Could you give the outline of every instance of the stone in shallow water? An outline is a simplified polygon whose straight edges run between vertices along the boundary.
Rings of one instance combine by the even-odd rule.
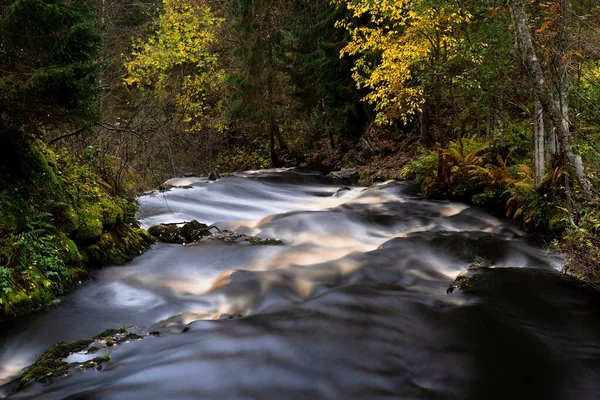
[[[210,235],[210,226],[195,220],[189,222],[183,223],[183,225],[177,223],[156,225],[149,228],[148,232],[158,240],[167,243],[176,243],[180,244],[193,242],[198,240],[205,236]]]
[[[45,383],[52,382],[55,378],[68,375],[70,371],[77,369],[82,370],[92,368],[102,370],[101,364],[110,360],[110,353],[105,353],[100,356],[95,355],[99,350],[108,346],[114,346],[130,340],[143,340],[145,336],[142,336],[125,328],[118,328],[114,329],[108,329],[101,333],[91,338],[78,340],[70,342],[59,342],[52,346],[46,351],[30,366],[25,371],[15,387],[16,392],[31,383],[36,382],[40,382]],[[146,336],[153,335],[153,332],[147,332]]]
[[[221,230],[212,225],[210,226],[194,220],[181,225],[176,223],[155,225],[149,228],[148,232],[158,240],[165,243],[176,243],[180,244],[193,243],[203,240],[216,240],[226,242],[234,242],[245,241],[254,245],[282,245],[283,241],[271,238],[263,238],[248,236],[242,233],[235,232],[230,230]],[[210,230],[214,228],[218,231],[213,234]]]

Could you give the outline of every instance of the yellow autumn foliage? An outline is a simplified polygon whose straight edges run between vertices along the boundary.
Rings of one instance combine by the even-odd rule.
[[[418,72],[460,56],[464,40],[461,29],[472,17],[470,13],[453,2],[441,5],[429,0],[332,0],[336,3],[344,3],[351,13],[351,17],[338,22],[338,26],[347,29],[351,36],[349,44],[341,51],[341,55],[353,55],[358,57],[353,68],[353,76],[359,88],[368,89],[368,94],[362,99],[374,105],[378,113],[377,123],[386,123],[398,117],[405,121],[420,110],[424,101],[425,91],[424,83],[418,80]]]
[[[124,64],[129,74],[124,80],[129,85],[152,90],[155,97],[159,99],[166,99],[174,95],[177,109],[184,122],[188,123],[188,131],[201,130],[211,115],[218,115],[213,108],[220,108],[220,102],[209,102],[208,98],[218,91],[224,79],[224,72],[218,67],[218,56],[214,49],[218,41],[218,35],[223,19],[217,16],[204,0],[163,0],[163,11],[158,20],[154,33],[144,40],[140,39],[135,42],[131,58]],[[210,124],[218,128],[220,123],[211,118]]]

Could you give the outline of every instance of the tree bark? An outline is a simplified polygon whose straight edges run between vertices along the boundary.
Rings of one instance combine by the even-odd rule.
[[[549,118],[544,118],[544,127],[546,134],[546,156],[547,160],[551,160],[553,156],[559,153],[559,147],[556,133],[552,124],[548,119]]]
[[[269,144],[271,163],[271,167],[275,168],[279,166],[279,164],[277,156],[275,150],[275,137],[273,129],[269,128],[268,130],[269,134]]]
[[[538,98],[544,112],[547,113],[555,127],[561,149],[564,155],[564,161],[565,167],[574,180],[578,182],[584,194],[589,195],[591,191],[591,185],[585,175],[582,161],[580,156],[574,154],[569,131],[565,127],[561,110],[556,108],[553,93],[546,84],[539,60],[534,49],[531,32],[527,24],[527,17],[524,5],[523,0],[508,0],[509,7],[512,15],[517,43],[524,64],[531,78],[534,88],[536,97]]]
[[[426,101],[422,106],[422,110],[420,116],[420,139],[422,145],[428,147],[432,145],[433,141],[430,130],[430,126],[431,118],[429,106]]]
[[[536,185],[539,185],[544,174],[545,166],[545,137],[544,120],[542,107],[538,99],[535,99],[534,114],[534,132],[535,154]]]

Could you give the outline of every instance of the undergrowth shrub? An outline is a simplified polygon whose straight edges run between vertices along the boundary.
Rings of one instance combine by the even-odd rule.
[[[564,177],[560,168],[552,168],[537,185],[535,181],[533,160],[515,159],[512,151],[503,151],[495,148],[483,138],[471,135],[447,143],[446,149],[438,145],[432,149],[420,148],[416,160],[406,165],[402,170],[402,178],[413,179],[422,194],[428,197],[457,199],[494,209],[505,209],[506,216],[523,222],[526,229],[534,228],[559,230],[565,227],[565,211],[560,205],[564,198],[560,193],[563,189],[562,184]],[[497,154],[494,158],[491,154]]]
[[[577,220],[572,222],[566,229],[562,237],[556,244],[556,249],[566,255],[564,271],[593,284],[600,288],[600,204],[595,204],[591,203],[585,204]]]
[[[481,192],[485,186],[483,177],[494,176],[496,171],[485,171],[486,165],[491,165],[489,158],[489,144],[475,134],[447,143],[447,148],[442,148],[438,143],[434,149],[427,149],[422,147],[418,150],[417,159],[404,167],[401,172],[401,176],[406,179],[413,179],[423,194],[429,197],[450,198],[456,198],[470,201],[473,195]]]

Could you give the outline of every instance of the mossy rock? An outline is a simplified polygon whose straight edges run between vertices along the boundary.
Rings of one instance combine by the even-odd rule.
[[[74,239],[79,242],[87,243],[96,240],[102,236],[103,232],[113,228],[124,219],[124,213],[123,209],[116,199],[100,198],[93,204],[84,204],[79,214],[79,225],[74,234]]]
[[[255,245],[282,245],[285,243],[281,240],[271,238],[265,239],[257,237],[250,237],[246,239],[245,240],[249,243]]]
[[[76,241],[81,242],[86,242],[93,241],[97,239],[102,235],[103,231],[103,226],[102,222],[99,217],[95,214],[90,213],[86,213],[78,219],[81,221],[79,227],[75,231],[73,236]]]
[[[58,377],[67,376],[71,370],[94,368],[101,369],[101,365],[111,359],[110,353],[105,353],[103,356],[95,357],[86,361],[70,363],[64,361],[67,357],[76,352],[81,352],[89,355],[94,354],[103,348],[115,346],[130,340],[142,340],[147,337],[160,335],[156,331],[146,332],[144,336],[139,335],[123,327],[108,329],[101,333],[90,338],[67,342],[58,342],[45,351],[34,363],[27,368],[17,383],[15,391],[19,390],[31,383],[36,382],[46,383],[51,382]]]
[[[103,226],[106,230],[114,227],[118,223],[123,221],[124,213],[123,209],[119,203],[115,200],[111,199],[111,200],[105,198],[100,200],[101,213]]]
[[[93,341],[93,339],[83,339],[66,343],[62,342],[58,342],[41,355],[31,366],[27,368],[17,384],[17,390],[23,387],[30,382],[50,382],[56,377],[65,375],[68,372],[71,365],[62,360],[74,352],[80,351],[86,349]]]
[[[92,339],[104,339],[114,337],[119,334],[125,334],[128,332],[126,328],[122,327],[118,328],[111,328],[107,329],[99,334],[95,335]]]
[[[87,271],[77,266],[72,266],[69,270],[69,278],[62,277],[60,288],[57,283],[49,280],[37,268],[31,269],[31,275],[39,278],[28,281],[29,289],[26,291],[16,286],[12,287],[10,293],[2,293],[0,300],[0,321],[10,320],[16,317],[38,311],[53,300],[60,294],[69,289],[74,284],[87,276]]]
[[[99,266],[111,264],[122,265],[147,250],[154,240],[145,230],[138,228],[133,228],[126,224],[121,223],[110,231],[102,234],[98,242],[88,247],[83,250],[84,258],[89,265]]]
[[[62,202],[57,202],[51,201],[47,203],[47,207],[51,213],[53,218],[54,224],[58,230],[66,234],[72,233],[79,225],[79,220],[77,215],[73,207],[69,204]]]
[[[16,288],[11,292],[4,296],[3,295],[2,313],[0,313],[0,320],[5,319],[9,319],[13,316],[15,316],[27,314],[37,310],[44,304],[44,296],[46,293],[42,288],[38,287],[26,292],[23,290],[15,290]],[[52,300],[55,296],[50,292],[48,292],[48,295]]]
[[[185,223],[181,226],[175,223],[171,224],[162,224],[153,226],[148,229],[148,233],[155,237],[158,241],[166,243],[174,243],[181,244],[194,242],[202,238],[210,235],[210,227],[207,225],[194,220]]]
[[[65,261],[67,264],[74,265],[78,264],[82,261],[82,257],[77,246],[74,241],[65,236],[65,244],[66,242],[65,248],[66,254]]]
[[[181,244],[185,242],[185,240],[180,234],[180,227],[175,224],[161,224],[159,225],[151,226],[148,230],[149,233],[159,241],[165,243],[176,243]]]

